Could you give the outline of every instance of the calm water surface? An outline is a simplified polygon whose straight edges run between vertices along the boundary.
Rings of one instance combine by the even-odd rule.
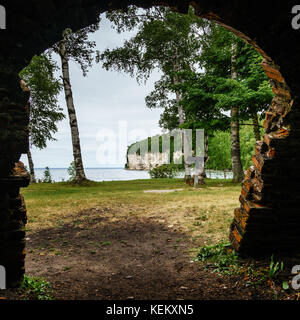
[[[87,178],[94,181],[122,181],[142,179],[150,179],[150,174],[146,171],[126,170],[123,168],[86,168],[85,171]],[[52,179],[56,182],[66,181],[70,178],[66,168],[50,168]],[[217,179],[232,179],[232,173],[227,171],[225,177],[223,171],[215,171],[207,170],[207,178]],[[45,168],[36,168],[35,171],[37,179],[42,179]],[[183,176],[183,174],[180,174],[179,177]]]

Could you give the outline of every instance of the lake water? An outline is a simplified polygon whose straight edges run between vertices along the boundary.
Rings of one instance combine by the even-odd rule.
[[[85,168],[86,177],[91,180],[96,181],[122,181],[142,179],[150,179],[150,175],[147,171],[131,170],[126,170],[123,168]],[[66,181],[70,178],[66,168],[50,168],[52,178],[55,182]],[[225,177],[223,171],[217,171],[207,170],[207,178],[218,179],[232,179],[232,173],[227,171]],[[45,168],[35,168],[36,179],[42,179]],[[183,178],[183,173],[178,176]]]
[[[150,179],[149,172],[145,171],[125,170],[124,168],[85,168],[85,172],[87,179],[95,181],[121,181],[141,179]],[[70,178],[66,168],[50,168],[50,171],[52,178],[55,182],[66,181]],[[45,168],[39,168],[35,169],[36,179],[42,179]]]

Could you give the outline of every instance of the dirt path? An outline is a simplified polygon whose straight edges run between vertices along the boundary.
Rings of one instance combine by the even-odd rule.
[[[250,299],[271,298],[263,292],[259,293],[245,287],[243,280],[235,277],[223,277],[204,269],[197,263],[192,263],[189,252],[193,245],[189,236],[169,226],[159,223],[152,218],[146,217],[123,218],[113,222],[109,219],[107,211],[93,209],[80,212],[71,224],[64,223],[55,228],[44,229],[38,232],[29,233],[27,243],[26,273],[32,276],[41,276],[48,280],[54,289],[54,295],[55,299],[191,299]]]

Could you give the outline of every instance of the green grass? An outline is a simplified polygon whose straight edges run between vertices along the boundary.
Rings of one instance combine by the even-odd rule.
[[[120,200],[124,203],[138,202],[140,198],[148,203],[155,199],[166,201],[176,198],[188,198],[192,196],[191,191],[194,189],[185,184],[182,179],[151,179],[147,180],[123,181],[118,182],[114,181],[110,182],[90,182],[88,185],[80,186],[65,182],[61,183],[45,184],[32,184],[27,188],[21,190],[27,203],[29,210],[46,207],[59,207],[64,208],[66,204],[72,205],[73,208],[85,206],[89,208],[89,204],[101,204],[105,201],[111,201]],[[233,184],[230,180],[208,180],[206,185],[201,186],[202,194],[213,194],[216,192],[210,188],[222,188],[222,192],[226,193],[235,190],[240,189],[240,185]],[[185,191],[171,193],[159,194],[144,194],[143,190],[149,190],[178,189],[179,187]]]
[[[240,205],[238,200],[241,190],[241,184],[234,184],[229,180],[206,180],[206,184],[196,189],[185,184],[182,179],[150,179],[146,180],[103,182],[90,182],[85,185],[81,186],[66,182],[49,184],[33,184],[22,190],[26,202],[28,219],[27,230],[29,235],[47,228],[62,228],[66,225],[83,230],[88,233],[97,230],[98,222],[102,227],[132,219],[139,219],[165,225],[166,229],[175,230],[179,233],[175,242],[167,244],[173,247],[175,253],[181,249],[182,241],[192,241],[193,246],[189,251],[192,259],[196,259],[204,264],[212,263],[214,272],[230,275],[234,274],[243,276],[249,286],[261,285],[275,280],[282,272],[282,261],[272,260],[259,268],[248,261],[242,261],[228,245],[229,226],[233,218],[233,210]],[[34,299],[51,299],[51,289],[45,279],[25,277],[23,288],[26,297],[34,297]],[[62,255],[64,250],[73,245],[64,238],[52,240],[51,245],[47,247],[40,246],[36,251],[40,250],[42,255]],[[112,242],[109,236],[104,233],[101,240],[96,243],[90,242],[89,254],[95,255],[102,251],[113,249],[120,251],[114,248],[116,241]],[[184,189],[180,191],[168,193],[144,193],[145,190],[162,190],[165,189]],[[125,237],[118,242],[123,246],[129,245]],[[66,273],[71,269],[71,265],[66,265],[61,269]],[[280,280],[279,285],[288,288],[285,279]],[[153,253],[158,254],[161,248],[154,248]],[[161,235],[153,234],[153,239]],[[89,223],[94,219],[96,223]]]
[[[143,192],[143,190],[151,190],[149,189],[157,190],[183,188],[187,190],[192,188],[184,183],[183,179],[146,179],[144,180],[120,181],[96,182],[89,182],[83,186],[66,182],[54,183],[42,183],[32,184],[28,187],[21,190],[28,200],[29,199],[40,197],[53,197],[64,198],[65,196],[72,197],[76,194],[80,198],[84,198],[87,194],[90,198],[98,194],[112,193],[114,194],[128,192],[128,193],[135,192]],[[236,186],[237,184],[232,183],[231,180],[215,179],[214,180],[206,179],[206,185],[201,186],[201,188],[217,187],[221,184],[225,187]]]
[[[195,260],[195,261],[210,262],[214,263],[214,272],[220,272],[226,274],[233,274],[239,270],[240,265],[240,261],[236,252],[232,248],[231,243],[223,241],[213,245],[207,246],[203,246],[199,251]]]
[[[158,222],[176,226],[183,232],[188,232],[194,236],[206,235],[209,242],[222,240],[227,237],[229,225],[233,216],[233,209],[239,205],[238,199],[241,188],[239,184],[234,184],[229,180],[215,180],[207,179],[205,185],[196,189],[188,185],[181,179],[148,179],[146,180],[100,182],[90,182],[82,186],[66,182],[47,184],[32,184],[27,188],[22,189],[28,212],[27,231],[32,232],[50,227],[56,227],[60,228],[69,223],[79,226],[88,216],[88,211],[93,210],[106,213],[105,217],[111,220],[107,222],[116,222],[124,218],[133,218],[150,217],[155,218]],[[144,193],[145,190],[163,190],[166,189],[182,189],[184,190],[168,193]],[[87,212],[82,218],[78,213]],[[106,222],[101,220],[101,224]]]

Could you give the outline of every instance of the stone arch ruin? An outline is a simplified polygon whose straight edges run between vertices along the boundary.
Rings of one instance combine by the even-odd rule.
[[[20,188],[29,185],[29,177],[18,162],[22,153],[26,153],[28,148],[28,125],[29,121],[28,92],[21,90],[18,72],[28,64],[33,55],[40,53],[59,40],[62,32],[67,26],[75,30],[93,23],[99,14],[110,9],[117,9],[133,4],[143,7],[163,4],[183,13],[187,12],[189,4],[193,5],[198,15],[210,19],[217,21],[254,46],[264,57],[263,67],[271,82],[275,96],[264,123],[265,133],[263,141],[256,143],[253,165],[247,172],[240,197],[241,206],[234,213],[234,219],[230,231],[230,239],[237,250],[243,255],[269,254],[277,251],[290,253],[296,251],[300,242],[300,218],[297,205],[300,189],[299,175],[300,171],[299,159],[300,101],[298,95],[300,91],[300,68],[298,63],[300,44],[300,31],[294,30],[291,24],[294,1],[222,0],[161,0],[75,0],[69,1],[49,0],[37,1],[3,0],[2,4],[6,11],[6,30],[0,30],[0,133],[0,264],[6,267],[8,287],[18,286],[24,275],[26,209],[23,197],[20,194]]]

